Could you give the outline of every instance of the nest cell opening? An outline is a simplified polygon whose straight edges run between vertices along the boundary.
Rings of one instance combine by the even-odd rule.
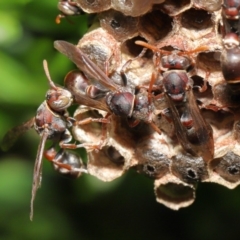
[[[196,31],[208,29],[213,27],[212,16],[211,14],[206,11],[202,10],[199,10],[192,8],[183,13],[181,17],[181,21],[182,27],[183,27],[190,30],[198,30]]]

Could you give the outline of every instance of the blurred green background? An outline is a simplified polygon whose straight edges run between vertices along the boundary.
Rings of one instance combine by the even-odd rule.
[[[181,239],[231,239],[239,237],[240,213],[240,188],[230,190],[215,184],[201,184],[197,190],[197,197],[195,203],[189,207],[176,212],[156,203],[153,191],[153,181],[132,171],[130,171],[122,177],[110,183],[104,183],[91,176],[83,176],[75,181],[71,181],[61,177],[53,170],[49,162],[44,161],[42,186],[36,197],[34,220],[30,222],[29,217],[32,174],[39,138],[35,131],[31,130],[22,136],[11,150],[5,153],[0,152],[0,239],[83,239]],[[52,79],[56,82],[62,84],[65,74],[73,68],[73,64],[53,48],[53,40],[66,40],[75,44],[87,29],[87,21],[85,15],[72,19],[75,24],[71,24],[64,19],[60,25],[55,25],[55,18],[58,13],[57,6],[57,0],[43,0],[39,1],[23,0],[2,0],[0,4],[0,139],[8,129],[29,119],[35,115],[35,111],[43,100],[48,86],[42,65],[43,59],[47,59]]]

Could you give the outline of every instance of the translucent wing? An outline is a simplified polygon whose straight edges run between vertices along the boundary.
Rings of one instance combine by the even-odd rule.
[[[75,63],[78,68],[90,77],[94,79],[94,80],[98,80],[102,85],[110,90],[115,91],[119,90],[119,86],[113,83],[111,79],[107,77],[105,73],[94,63],[89,59],[89,57],[85,54],[78,48],[74,45],[65,41],[55,41],[54,43],[54,47],[60,52],[65,55],[74,63]]]
[[[74,97],[74,101],[79,104],[94,108],[108,112],[111,112],[109,108],[106,104],[106,102],[105,98],[99,99],[97,100],[93,99],[86,95],[82,93],[82,91],[78,89],[74,86],[72,85],[68,85],[67,88],[73,95]]]
[[[33,205],[36,195],[37,189],[41,186],[42,168],[42,161],[45,144],[49,134],[48,131],[49,131],[46,127],[42,133],[42,134],[38,148],[37,154],[35,162],[33,175],[32,192],[30,208],[30,218],[31,222],[33,218]]]
[[[180,120],[180,117],[175,105],[174,104],[170,97],[165,92],[165,97],[167,101],[171,111],[173,123],[174,123],[175,131],[177,137],[180,143],[185,150],[189,153],[195,156],[196,154],[193,149],[192,144],[189,142],[187,134],[186,129],[182,124]]]
[[[190,112],[191,117],[193,121],[193,128],[195,139],[193,143],[189,138],[187,130],[180,121],[180,117],[177,109],[170,97],[166,93],[165,96],[167,101],[170,107],[172,115],[172,119],[174,124],[177,137],[180,143],[184,149],[186,151],[194,156],[198,155],[202,157],[206,162],[212,160],[214,151],[214,144],[213,140],[212,129],[210,125],[206,122],[202,115],[196,102],[195,98],[193,94],[192,89],[186,91],[186,101],[185,106],[186,110]]]
[[[187,94],[187,106],[192,117],[193,121],[193,126],[195,130],[195,133],[197,137],[198,141],[198,147],[204,160],[209,161],[213,159],[214,152],[214,148],[213,133],[211,126],[207,123],[201,113],[194,96],[192,90],[188,90],[186,94]]]
[[[19,137],[21,135],[33,127],[35,120],[35,118],[33,118],[29,120],[18,126],[14,127],[7,132],[3,138],[1,145],[1,149],[4,151],[6,151],[10,149],[14,144]]]

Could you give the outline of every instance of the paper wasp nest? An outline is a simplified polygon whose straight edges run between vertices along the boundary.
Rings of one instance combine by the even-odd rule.
[[[159,90],[164,96],[154,101],[153,116],[152,120],[161,131],[161,135],[147,122],[141,121],[137,126],[130,128],[127,119],[112,114],[110,124],[92,123],[83,126],[75,127],[73,131],[75,138],[81,142],[94,143],[102,142],[101,150],[88,152],[88,167],[89,173],[104,181],[111,181],[125,173],[128,169],[133,168],[140,173],[152,178],[157,201],[174,210],[190,205],[194,201],[196,185],[201,182],[214,182],[230,188],[236,187],[240,181],[239,110],[240,103],[237,97],[232,96],[228,86],[222,75],[220,61],[220,53],[223,48],[221,31],[222,25],[221,7],[222,1],[189,0],[143,1],[132,0],[124,1],[107,0],[103,1],[86,1],[78,0],[80,7],[87,13],[98,13],[99,27],[89,32],[76,45],[84,52],[105,72],[107,63],[107,74],[115,84],[123,85],[120,73],[124,64],[130,59],[135,59],[123,69],[127,78],[127,84],[135,94],[139,86],[149,87],[152,74],[156,68],[154,60],[156,51],[148,50],[142,57],[136,58],[144,47],[135,44],[136,39],[147,42],[159,49],[164,49],[170,53],[176,51],[185,53],[192,62],[192,70],[186,70],[188,75],[193,79],[193,86],[192,91],[199,110],[199,115],[212,129],[212,137],[214,145],[213,158],[206,160],[202,154],[195,156],[185,149],[182,145],[174,119],[170,120],[162,112],[167,112],[170,107],[163,90]],[[104,117],[108,113],[80,106],[74,115],[78,119],[89,117]],[[159,74],[154,84],[161,84],[164,71]],[[205,83],[207,88],[203,91],[199,90]],[[205,152],[200,143],[199,151]],[[201,133],[205,138],[207,130]],[[194,107],[189,103],[189,108]],[[174,118],[173,113],[169,118]]]

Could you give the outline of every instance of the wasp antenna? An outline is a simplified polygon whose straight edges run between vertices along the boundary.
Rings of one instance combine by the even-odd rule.
[[[155,46],[143,41],[138,40],[134,42],[136,43],[134,44],[139,45],[145,48],[149,49],[153,51],[157,51],[160,50],[156,47]]]
[[[43,63],[43,67],[47,78],[50,86],[51,88],[56,89],[57,88],[53,81],[52,81],[49,71],[47,62],[44,58]]]

